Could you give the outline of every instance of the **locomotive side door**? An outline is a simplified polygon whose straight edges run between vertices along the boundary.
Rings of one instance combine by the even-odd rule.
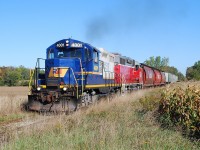
[[[93,71],[95,72],[99,72],[99,54],[98,50],[94,49],[93,52]]]

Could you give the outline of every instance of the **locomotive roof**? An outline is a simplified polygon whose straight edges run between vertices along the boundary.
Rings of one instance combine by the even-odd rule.
[[[52,47],[55,47],[56,45],[56,44],[60,43],[69,44],[67,43],[71,44],[76,43],[83,45],[80,47],[76,47],[78,48],[87,47],[88,48],[89,47],[94,49],[98,52],[100,53],[100,51],[95,47],[87,43],[85,43],[81,41],[69,38],[67,39],[63,39],[56,42],[47,48],[48,49]]]
[[[162,72],[165,72],[163,70],[150,66],[143,63],[139,63],[143,66],[146,66],[152,68],[156,70],[158,70]]]

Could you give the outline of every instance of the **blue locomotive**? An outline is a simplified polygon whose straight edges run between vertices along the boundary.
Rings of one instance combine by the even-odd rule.
[[[59,41],[48,47],[46,51],[45,68],[40,68],[40,60],[39,58],[36,67],[34,71],[31,87],[31,93],[28,97],[28,102],[27,107],[29,110],[42,111],[71,111],[76,110],[79,104],[83,105],[87,105],[92,102],[97,100],[99,95],[103,95],[107,94],[111,92],[115,92],[121,89],[122,84],[116,84],[114,78],[113,68],[114,64],[114,56],[109,56],[109,60],[107,64],[103,61],[99,60],[101,55],[103,59],[103,54],[106,54],[105,51],[101,51],[94,47],[89,44],[76,40],[72,39],[64,39]]]

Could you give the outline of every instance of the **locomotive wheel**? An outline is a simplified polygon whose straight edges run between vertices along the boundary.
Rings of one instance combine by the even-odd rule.
[[[67,101],[67,105],[68,109],[66,112],[66,113],[70,113],[71,112],[76,111],[77,107],[77,103],[75,99],[69,99],[71,100]]]

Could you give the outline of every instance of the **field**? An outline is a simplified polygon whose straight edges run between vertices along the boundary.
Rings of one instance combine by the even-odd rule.
[[[157,93],[161,88],[142,90],[144,91],[138,91],[117,97],[111,100],[107,98],[95,105],[93,105],[86,109],[82,109],[70,115],[48,115],[48,116],[32,113],[22,112],[20,109],[20,104],[27,100],[28,89],[25,87],[16,87],[12,88],[8,87],[1,87],[1,97],[0,102],[1,106],[1,110],[0,114],[3,119],[7,115],[10,119],[2,121],[0,129],[2,149],[17,149],[21,150],[34,149],[88,149],[119,149],[123,150],[130,149],[199,149],[198,142],[196,141],[192,141],[182,135],[179,131],[163,128],[160,126],[155,117],[155,107],[150,111],[144,111],[144,107],[140,101],[143,97],[153,93]],[[179,83],[178,86],[187,86],[187,84]],[[20,116],[15,118],[10,117],[13,115]]]
[[[0,123],[4,122],[13,118],[18,117],[22,114],[21,109],[21,105],[26,101],[27,101],[28,88],[26,87],[0,87],[0,119]]]
[[[18,133],[20,133],[22,128],[23,128],[30,125],[43,119],[42,116],[39,116],[33,113],[22,111],[22,105],[27,102],[28,98],[27,97],[29,91],[28,87],[0,87],[0,145],[2,145],[6,143],[14,134],[18,135]]]

